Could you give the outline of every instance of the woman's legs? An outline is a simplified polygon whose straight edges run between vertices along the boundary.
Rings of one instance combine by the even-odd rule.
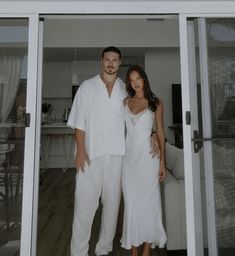
[[[138,247],[134,246],[132,246],[131,252],[131,256],[137,256],[138,254]]]
[[[150,250],[151,244],[146,242],[144,244],[142,256],[150,256]],[[138,256],[138,247],[134,246],[132,246],[131,252],[131,256]]]
[[[146,242],[144,244],[143,252],[142,256],[150,256],[150,250],[151,244]]]

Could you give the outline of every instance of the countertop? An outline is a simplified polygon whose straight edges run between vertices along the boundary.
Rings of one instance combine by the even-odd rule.
[[[41,126],[41,128],[66,128],[71,129],[71,128],[67,126],[66,122],[49,122],[47,123],[43,123]]]
[[[25,128],[25,125],[21,123],[13,123],[7,122],[9,123],[0,123],[0,128],[17,128],[17,127],[21,128]]]
[[[67,128],[72,130],[72,128],[68,127],[66,123],[67,122],[47,122],[49,123],[45,123],[41,125],[41,128]],[[25,125],[22,123],[12,123],[8,122],[10,123],[0,123],[0,128],[15,128],[19,127],[21,128],[25,128]]]
[[[45,123],[41,125],[41,131],[42,135],[45,134],[65,134],[71,135],[69,134],[74,134],[74,133],[73,129],[67,126],[65,122],[54,122],[52,123],[48,122],[50,123]]]
[[[58,132],[66,134],[74,134],[74,133],[73,129],[67,126],[65,122],[49,122],[41,125],[42,134],[49,133],[49,131],[53,133],[54,132],[58,133]],[[1,123],[0,125],[0,129],[18,128],[25,128],[24,124],[12,123]]]

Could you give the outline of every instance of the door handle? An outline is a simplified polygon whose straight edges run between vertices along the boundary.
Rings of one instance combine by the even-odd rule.
[[[30,122],[31,118],[30,120],[31,116],[30,113],[26,113],[25,116],[25,127],[30,127]]]
[[[199,134],[197,130],[194,130],[193,133],[193,137],[192,139],[194,147],[194,152],[197,153],[198,153],[203,146],[203,142],[202,138],[199,137]]]
[[[207,138],[199,137],[199,134],[197,130],[194,130],[193,133],[193,138],[190,140],[193,141],[194,145],[194,152],[197,153],[198,153],[203,146],[203,142],[209,141],[213,141],[212,142],[224,140],[229,141],[235,141],[235,139],[234,135],[228,136],[230,135],[226,136],[212,137]]]

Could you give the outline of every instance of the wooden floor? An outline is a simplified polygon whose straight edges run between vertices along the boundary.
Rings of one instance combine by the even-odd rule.
[[[42,176],[42,184],[40,185],[39,196],[38,234],[37,249],[37,256],[69,256],[71,234],[73,215],[74,192],[75,182],[75,171],[71,169],[63,173],[61,169],[48,169]],[[122,232],[122,220],[123,204],[121,203],[116,235],[114,241],[113,255],[118,256],[124,256],[129,255],[129,251],[120,248],[120,240]],[[94,256],[94,250],[98,237],[100,225],[101,207],[99,207],[94,220],[90,242],[89,256]],[[163,256],[167,255],[166,252],[159,253],[155,250],[151,252],[153,256],[161,255]]]
[[[60,169],[48,169],[42,176],[39,192],[39,204],[38,227],[37,252],[37,256],[69,256],[73,214],[74,193],[75,181],[75,170],[71,170],[64,172]],[[3,245],[8,241],[20,241],[20,218],[21,215],[19,210],[15,211],[14,212],[12,207],[11,217],[14,218],[14,223],[19,223],[9,230],[11,232],[6,232],[5,226],[0,226],[0,256],[19,256],[20,252],[18,249],[16,253],[9,253],[8,249],[1,247]],[[130,252],[120,248],[120,240],[122,232],[122,223],[123,203],[121,202],[116,235],[115,237],[112,255],[115,256],[126,256],[130,255]],[[100,225],[101,207],[99,207],[94,220],[90,242],[90,247],[89,256],[94,256],[94,250],[98,237]],[[185,250],[165,252],[165,250],[160,252],[156,250],[151,251],[151,256],[185,256],[187,255]],[[235,248],[229,249],[219,249],[219,256],[231,256],[235,255]],[[21,200],[18,201],[18,207],[13,207],[20,210]],[[0,211],[0,216],[5,213]],[[15,247],[19,249],[19,244]],[[208,255],[207,250],[204,255]],[[3,202],[0,201],[0,207]]]
[[[62,256],[69,256],[69,246],[71,235],[71,228],[73,216],[73,203],[74,199],[73,195],[74,191],[74,171],[68,171],[64,173],[61,169],[49,169],[41,175],[41,179],[39,193],[38,229],[37,250],[37,256],[55,256],[53,255]]]

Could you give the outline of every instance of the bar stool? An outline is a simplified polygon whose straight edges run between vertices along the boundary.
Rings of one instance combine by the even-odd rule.
[[[9,169],[9,161],[7,161],[7,156],[11,151],[5,144],[1,143],[0,152],[1,161],[0,162],[1,163],[0,168],[0,188],[4,188],[0,190],[0,195],[4,201],[5,206],[6,210],[5,212],[6,224],[6,229],[9,230],[10,226],[9,221],[10,223],[9,212],[9,198],[10,200],[9,191],[9,177],[8,173]]]

